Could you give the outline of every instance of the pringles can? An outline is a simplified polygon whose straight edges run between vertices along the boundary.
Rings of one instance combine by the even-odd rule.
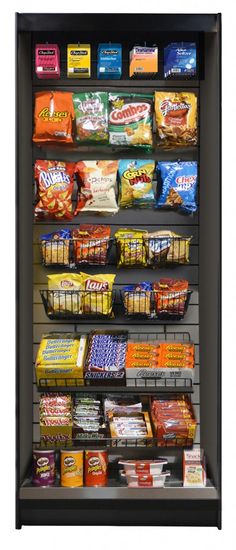
[[[107,480],[108,460],[107,451],[95,450],[85,450],[85,485],[90,487],[94,486],[107,486]]]
[[[83,486],[83,450],[73,450],[69,451],[61,450],[61,486],[68,487],[79,487]]]
[[[44,487],[53,485],[55,480],[55,454],[53,450],[33,450],[33,464],[32,481],[33,485]]]

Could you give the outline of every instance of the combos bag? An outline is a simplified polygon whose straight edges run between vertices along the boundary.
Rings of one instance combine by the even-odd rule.
[[[49,302],[53,313],[69,313],[78,314],[82,313],[82,308],[81,293],[77,291],[81,291],[81,278],[80,274],[70,273],[59,274],[51,275],[47,276],[48,280]]]
[[[191,145],[193,146],[197,144],[197,98],[194,93],[182,92],[155,92],[155,105],[156,123],[159,139],[159,145],[174,146],[184,146]]]
[[[136,266],[146,267],[147,265],[145,248],[144,243],[144,238],[147,234],[147,230],[131,229],[121,228],[115,233],[114,238],[115,236],[118,252],[118,267],[131,267]]]
[[[72,98],[72,93],[68,92],[53,91],[35,92],[34,129],[33,140],[35,142],[58,142],[71,143],[73,142],[72,133],[72,122],[74,118],[74,110]]]
[[[87,92],[85,93],[81,93],[73,94],[73,100],[75,112],[76,124],[76,141],[82,143],[96,143],[101,144],[108,143],[108,96],[107,92]]]
[[[153,104],[153,98],[152,94],[145,94],[121,93],[109,93],[109,142],[111,145],[130,146],[138,146],[146,148],[148,150],[152,149],[152,126]]]
[[[81,211],[102,214],[113,214],[117,213],[118,209],[115,192],[118,166],[118,161],[104,161],[101,160],[97,161],[81,161],[76,164],[76,175],[78,182],[78,197],[75,215]]]
[[[107,261],[111,232],[110,226],[86,224],[81,224],[79,229],[72,230],[73,244],[75,260],[76,264],[80,264],[83,263],[93,265],[105,265]]]
[[[83,313],[93,315],[101,315],[110,316],[112,313],[112,291],[113,285],[115,278],[115,274],[107,274],[89,275],[85,273],[81,272],[81,277],[83,293]]]
[[[119,163],[119,171],[118,169],[120,183],[119,188],[119,205],[121,208],[134,207],[142,207],[146,208],[155,206],[155,198],[152,183],[155,166],[155,162],[152,160],[121,160]]]
[[[35,207],[35,219],[56,219],[60,220],[67,219],[72,219],[72,195],[74,184],[74,163],[67,163],[59,161],[53,161],[39,160],[35,162],[34,172],[37,189],[38,202]]]
[[[177,209],[187,214],[191,214],[197,210],[196,196],[197,184],[197,161],[192,161],[190,162],[158,162],[157,169],[157,178],[161,180],[161,190],[157,202],[157,208],[168,208]]]

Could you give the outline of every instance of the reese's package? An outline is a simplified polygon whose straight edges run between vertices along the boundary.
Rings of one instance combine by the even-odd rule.
[[[74,117],[74,109],[71,92],[51,91],[35,92],[34,126],[33,142],[58,142],[71,143],[73,142],[72,131],[72,124]]]
[[[193,214],[197,209],[196,196],[198,172],[197,171],[197,161],[188,161],[186,162],[158,162],[157,169],[157,175],[159,182],[161,179],[161,189],[158,193],[157,206],[159,208],[170,208],[179,210],[187,214]]]
[[[119,174],[119,205],[121,208],[136,207],[140,207],[144,208],[153,207],[155,204],[155,200],[152,182],[155,166],[155,162],[152,160],[120,160],[118,172]]]
[[[56,219],[60,220],[67,219],[72,219],[73,215],[72,210],[72,195],[74,184],[74,163],[68,163],[59,161],[37,160],[35,163],[34,170],[35,180],[37,188],[37,195],[38,201],[35,207],[35,219]]]
[[[83,293],[83,313],[91,315],[101,315],[110,316],[112,313],[112,293],[113,285],[116,275],[114,274],[103,274],[91,275],[81,272],[81,277]]]
[[[115,93],[109,93],[109,141],[110,145],[125,146],[136,146],[148,149],[152,149],[152,126],[153,104],[153,94],[148,94],[113,92]]]
[[[76,141],[82,143],[92,143],[103,144],[108,143],[108,92],[88,92],[80,93],[73,93],[73,100],[75,112],[76,126]]]
[[[170,146],[192,146],[197,144],[197,97],[194,93],[186,92],[168,92],[155,92],[155,107],[156,123],[159,140],[159,145]]]

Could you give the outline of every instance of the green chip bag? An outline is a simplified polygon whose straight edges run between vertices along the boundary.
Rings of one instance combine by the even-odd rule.
[[[83,93],[77,93],[73,94],[73,99],[76,123],[76,141],[81,143],[93,143],[104,144],[108,143],[108,96],[107,92],[87,92]]]
[[[152,149],[153,142],[152,137],[153,102],[153,94],[148,94],[113,92],[115,93],[109,93],[109,145],[142,147],[148,150]]]

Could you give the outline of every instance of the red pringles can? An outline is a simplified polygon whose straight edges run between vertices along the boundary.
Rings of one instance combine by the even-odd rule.
[[[85,485],[90,487],[99,486],[107,486],[107,480],[108,460],[107,451],[95,450],[85,450]]]

